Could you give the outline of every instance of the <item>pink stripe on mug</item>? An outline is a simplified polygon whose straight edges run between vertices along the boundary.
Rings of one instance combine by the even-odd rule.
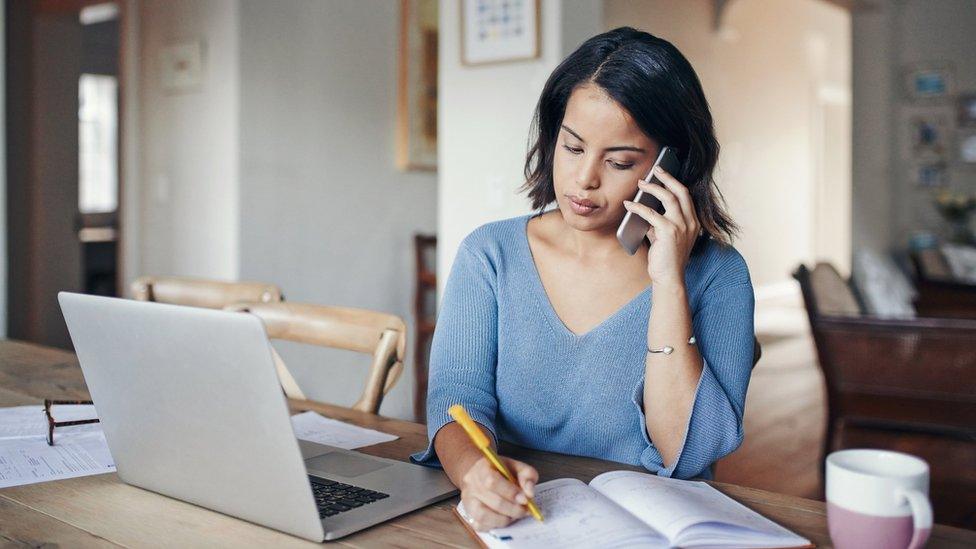
[[[903,453],[881,450],[858,449],[835,452],[827,457],[826,493],[828,505],[828,524],[831,538],[837,548],[889,549],[918,549],[926,543],[932,527],[932,511],[928,498],[929,468],[926,462],[916,457]]]

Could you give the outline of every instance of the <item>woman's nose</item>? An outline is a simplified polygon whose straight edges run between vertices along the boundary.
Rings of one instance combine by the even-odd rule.
[[[598,188],[600,184],[599,179],[598,166],[598,159],[591,160],[585,159],[580,164],[577,173],[576,182],[579,187],[585,189]]]

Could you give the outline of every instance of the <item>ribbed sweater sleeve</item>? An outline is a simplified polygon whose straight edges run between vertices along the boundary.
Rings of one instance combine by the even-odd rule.
[[[685,432],[685,439],[677,459],[668,467],[664,467],[662,456],[647,435],[645,417],[643,411],[643,378],[633,395],[633,401],[637,405],[647,448],[642,452],[640,460],[644,467],[662,476],[681,478],[690,478],[702,475],[713,462],[737,449],[743,439],[743,420],[745,396],[751,374],[754,346],[754,295],[745,263],[738,254],[734,254],[721,279],[706,289],[700,306],[693,315],[693,329],[703,361],[703,369],[696,391],[695,399]]]
[[[432,444],[437,433],[445,424],[452,421],[446,410],[455,403],[463,403],[471,418],[490,430],[497,443],[495,424],[497,408],[495,381],[497,353],[497,311],[495,271],[484,256],[480,257],[472,251],[466,240],[460,246],[445,287],[431,348],[427,407],[428,449],[411,457],[416,462],[428,465],[440,465]]]

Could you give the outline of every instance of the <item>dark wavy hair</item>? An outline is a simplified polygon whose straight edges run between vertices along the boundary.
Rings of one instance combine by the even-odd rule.
[[[644,133],[659,144],[675,148],[681,163],[680,172],[673,175],[688,187],[704,232],[720,242],[729,243],[739,230],[726,211],[724,200],[713,179],[713,171],[718,160],[719,149],[708,104],[696,73],[687,60],[670,42],[630,27],[622,27],[590,38],[558,65],[547,81],[536,107],[524,169],[526,180],[521,190],[527,191],[533,208],[541,210],[556,199],[553,183],[553,162],[558,135],[570,95],[579,85],[594,84],[601,88],[630,114]]]

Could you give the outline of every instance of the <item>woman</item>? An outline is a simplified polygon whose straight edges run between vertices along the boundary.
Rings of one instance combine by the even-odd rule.
[[[536,110],[535,141],[526,160],[527,189],[534,208],[541,210],[555,201],[556,209],[482,226],[463,240],[448,280],[432,346],[428,404],[429,449],[413,457],[418,463],[441,465],[461,491],[461,498],[477,529],[497,528],[525,515],[525,497],[532,497],[538,474],[531,466],[508,458],[507,464],[518,475],[519,487],[504,481],[446,413],[449,405],[461,402],[490,437],[537,449],[637,464],[658,475],[685,478],[707,475],[709,466],[741,444],[743,408],[753,357],[753,296],[748,270],[741,256],[728,244],[737,228],[724,210],[712,178],[718,152],[710,111],[696,74],[686,59],[669,42],[630,28],[620,28],[590,39],[558,66],[545,85]],[[614,234],[627,210],[647,220],[651,227],[642,248],[632,257],[619,245]],[[641,183],[664,144],[678,150],[680,173],[658,173],[663,186]],[[639,188],[656,196],[666,208],[663,215],[631,200]]]

